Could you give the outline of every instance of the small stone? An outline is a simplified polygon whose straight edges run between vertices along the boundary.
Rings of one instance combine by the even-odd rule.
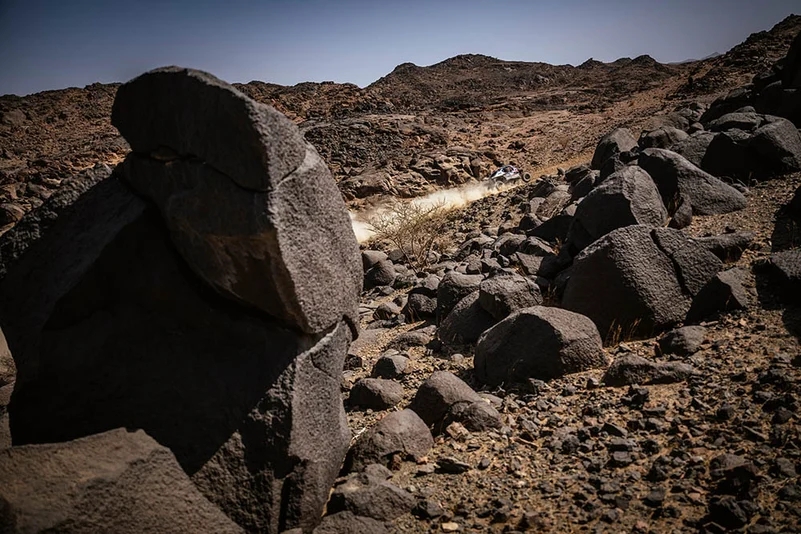
[[[446,522],[441,524],[441,528],[443,532],[455,532],[459,530],[460,530],[460,526],[458,523],[452,522]]]
[[[656,488],[649,492],[649,493],[643,500],[646,505],[653,507],[658,507],[662,506],[666,496],[666,490],[663,488]]]
[[[401,354],[385,354],[379,358],[373,368],[372,373],[373,377],[389,379],[396,378],[403,375],[405,373],[408,366],[409,359]]]
[[[448,474],[460,474],[470,470],[470,465],[451,457],[442,457],[437,460],[438,467],[440,472]]]

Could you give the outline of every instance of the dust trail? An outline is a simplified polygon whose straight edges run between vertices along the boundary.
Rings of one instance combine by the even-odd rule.
[[[506,183],[497,187],[488,182],[472,182],[459,187],[436,191],[425,196],[408,201],[422,207],[430,207],[441,205],[447,210],[461,208],[472,202],[516,187],[518,183]],[[368,210],[356,212],[349,212],[353,230],[359,243],[367,243],[374,234],[370,227],[370,220],[387,213],[389,209],[386,204]]]

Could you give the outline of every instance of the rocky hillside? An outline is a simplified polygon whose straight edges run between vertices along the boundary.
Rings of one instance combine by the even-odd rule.
[[[608,64],[590,60],[577,67],[506,61],[479,55],[458,56],[425,68],[406,63],[363,90],[351,84],[305,83],[290,87],[255,81],[235,86],[259,102],[269,103],[298,123],[327,162],[347,200],[373,203],[388,195],[414,197],[439,188],[482,178],[500,163],[515,163],[535,175],[586,156],[597,138],[616,126],[643,128],[652,116],[672,111],[677,104],[666,97],[692,100],[702,94],[709,100],[753,76],[784,54],[791,35],[801,29],[801,17],[790,16],[769,31],[756,34],[728,53],[713,59],[678,65],[662,65],[647,56],[624,58]],[[115,164],[127,155],[129,147],[110,122],[110,109],[118,85],[94,84],[83,89],[48,91],[25,97],[0,96],[0,227],[10,227],[20,216],[50,197],[63,179],[98,162]],[[699,81],[690,89],[686,88],[687,77],[694,73]],[[706,83],[698,72],[706,72],[717,81]]]

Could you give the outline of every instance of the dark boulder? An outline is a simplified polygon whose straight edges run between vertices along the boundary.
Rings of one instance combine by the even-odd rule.
[[[669,149],[674,145],[690,137],[685,131],[671,126],[663,126],[651,131],[642,133],[638,143],[641,148],[662,148]]]
[[[479,275],[467,275],[452,271],[445,274],[437,289],[437,320],[441,322],[463,298],[477,290],[484,276]]]
[[[407,409],[396,412],[392,412],[360,436],[349,452],[346,461],[346,470],[351,471],[359,471],[368,465],[373,464],[389,465],[393,457],[397,455],[402,461],[408,458],[419,459],[426,455],[433,445],[433,438],[427,425],[414,411]]]
[[[371,518],[382,521],[392,520],[403,514],[410,512],[416,503],[414,496],[406,491],[385,480],[381,480],[364,473],[360,473],[352,476],[343,483],[335,487],[326,510],[331,514],[344,511],[349,511],[359,516]]]
[[[607,160],[617,154],[622,152],[626,152],[637,146],[637,140],[631,132],[631,131],[625,128],[617,128],[601,138],[594,153],[591,164],[591,169],[600,169]]]
[[[455,421],[462,423],[468,430],[479,431],[500,427],[500,416],[496,410],[484,400],[466,383],[451,373],[444,371],[436,371],[421,385],[410,405],[410,409],[415,411],[429,425],[433,425],[438,434],[446,424]]]
[[[658,190],[650,176],[641,167],[629,166],[615,173],[595,189],[578,205],[567,240],[571,252],[575,254],[599,238],[617,228],[638,224],[659,227],[665,224],[668,214]]]
[[[177,532],[238,533],[245,532],[202,495],[179,465],[171,451],[141,431],[129,432],[123,428],[62,443],[18,446],[5,450],[0,457],[0,499],[0,521],[4,532],[111,532],[129,534],[144,532]]]
[[[607,340],[622,336],[646,336],[684,320],[693,298],[701,289],[721,268],[720,260],[679,231],[666,228],[651,228],[640,224],[614,230],[585,249],[576,257],[570,269],[562,300],[563,307],[584,315],[593,320]]]
[[[755,131],[749,142],[749,146],[759,157],[764,170],[763,174],[782,174],[801,170],[801,134],[794,124],[785,119],[777,117],[771,117],[769,122]]]
[[[661,149],[646,149],[640,154],[639,165],[647,171],[657,186],[664,202],[670,213],[674,213],[677,199],[682,196],[689,200],[694,214],[703,215],[726,213],[743,209],[747,201],[741,192],[700,169],[675,152]]]
[[[269,106],[255,102],[227,84],[201,71],[171,67],[144,74],[118,88],[111,120],[134,149],[122,168],[127,181],[141,194],[153,200],[159,208],[173,242],[194,273],[225,297],[253,306],[310,334],[322,330],[341,318],[343,303],[353,307],[347,311],[350,321],[357,322],[356,304],[361,288],[363,271],[349,216],[336,184],[322,159],[288,119]]]
[[[659,341],[660,350],[665,354],[676,354],[682,356],[688,356],[693,354],[698,351],[706,336],[706,328],[699,326],[686,326],[667,332]]]
[[[524,382],[530,378],[547,380],[568,374],[605,366],[607,362],[597,328],[590,319],[576,313],[557,308],[537,306],[515,312],[482,335],[477,346],[474,364],[476,376],[482,382],[493,385],[507,382]]]
[[[443,342],[454,344],[467,344],[476,342],[483,332],[495,324],[495,320],[491,314],[484,309],[479,300],[481,293],[477,290],[462,299],[453,309],[441,323],[438,331],[439,337]]]
[[[678,362],[657,362],[632,354],[617,357],[604,375],[603,380],[605,385],[615,387],[638,384],[642,385],[649,384],[666,384],[685,381],[694,374],[694,369],[690,365]]]
[[[370,289],[381,286],[392,286],[397,277],[397,273],[393,264],[390,260],[386,259],[377,262],[364,274],[364,289]]]
[[[363,409],[384,410],[395,406],[401,402],[403,398],[403,387],[398,383],[391,380],[387,380],[378,378],[363,378],[356,382],[350,392],[349,399],[350,406],[357,406]]]
[[[15,444],[65,441],[121,427],[140,428],[170,450],[203,495],[246,530],[276,532],[295,527],[311,530],[317,523],[351,439],[339,391],[343,361],[355,329],[363,271],[347,211],[329,171],[288,120],[207,74],[169,68],[139,78],[119,88],[114,119],[135,149],[113,175],[99,180],[91,175],[52,198],[0,239],[4,262],[0,292],[0,321],[19,370],[9,414]],[[153,204],[131,192],[129,184]]]
[[[390,531],[385,522],[368,517],[359,516],[348,511],[344,511],[325,516],[318,527],[313,530],[314,534],[388,534]],[[292,534],[302,534],[300,532]]]
[[[745,272],[738,268],[734,268],[719,273],[710,279],[695,297],[687,316],[687,321],[698,321],[709,318],[712,314],[747,308],[749,304],[749,298],[744,286]]]
[[[479,303],[496,321],[500,321],[513,312],[520,309],[542,304],[542,297],[539,287],[530,279],[520,275],[511,273],[502,273],[485,280],[479,285]]]
[[[773,287],[775,292],[784,300],[789,303],[797,302],[801,301],[801,249],[793,249],[772,254],[767,264],[763,267],[763,271]]]
[[[696,242],[704,248],[715,255],[724,262],[733,262],[739,260],[743,252],[750,247],[754,240],[755,236],[752,232],[733,232],[719,235],[696,238]]]

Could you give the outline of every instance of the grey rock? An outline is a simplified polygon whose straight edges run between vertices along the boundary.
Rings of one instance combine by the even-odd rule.
[[[0,387],[13,382],[16,376],[16,366],[3,333],[0,329]]]
[[[377,307],[373,313],[373,318],[377,320],[384,320],[391,319],[395,317],[401,313],[401,307],[393,302],[386,302],[381,304]]]
[[[476,377],[483,382],[493,385],[505,382],[523,382],[529,378],[534,378],[546,380],[607,365],[607,359],[603,351],[597,328],[589,318],[563,309],[535,306],[514,313],[483,334],[477,344],[474,364]]]
[[[349,399],[350,405],[359,407],[363,409],[384,410],[395,406],[403,400],[403,388],[399,383],[389,380],[374,378],[363,378],[356,382],[350,392]]]
[[[706,338],[706,328],[699,326],[687,326],[667,332],[659,341],[660,348],[664,354],[676,354],[682,356],[687,356],[696,353]]]
[[[753,131],[757,129],[763,121],[763,117],[753,112],[733,112],[724,115],[719,118],[709,122],[708,129],[715,132],[736,129],[747,131]]]
[[[573,216],[565,214],[560,214],[550,218],[528,233],[529,236],[537,237],[551,243],[563,243],[566,239],[571,225],[573,221]]]
[[[698,321],[708,318],[714,314],[733,310],[744,309],[749,306],[750,300],[744,286],[745,272],[738,268],[734,268],[715,274],[694,298],[690,309],[687,314],[687,321]]]
[[[688,364],[676,362],[655,362],[630,353],[616,358],[603,377],[604,385],[616,387],[637,384],[666,384],[684,381],[694,373],[693,368]]]
[[[793,249],[772,254],[765,270],[769,279],[774,285],[778,294],[789,303],[796,302],[801,295],[801,249]]]
[[[408,357],[400,354],[383,354],[376,362],[372,370],[372,376],[388,379],[396,378],[402,376],[407,370],[409,363]]]
[[[617,228],[637,224],[656,226],[663,226],[667,220],[668,214],[658,190],[650,176],[641,167],[629,166],[615,173],[591,192],[578,206],[567,240],[572,253],[577,253],[591,243]]]
[[[792,122],[778,117],[772,117],[768,123],[756,130],[749,141],[749,145],[760,157],[768,172],[779,173],[785,173],[801,170],[801,134]]]
[[[637,140],[631,132],[631,131],[625,128],[617,128],[601,138],[594,153],[591,164],[591,169],[600,169],[605,162],[616,154],[622,152],[626,152],[637,146]]]
[[[742,193],[697,167],[675,152],[661,149],[646,149],[640,154],[639,165],[647,171],[657,186],[664,202],[670,213],[674,213],[678,197],[683,196],[690,202],[694,214],[703,215],[726,213],[743,209],[747,202]]]
[[[500,274],[482,281],[479,287],[479,303],[496,321],[500,321],[513,312],[521,309],[542,304],[543,300],[539,288],[532,280],[517,274]]]
[[[361,254],[363,269],[366,272],[372,267],[379,262],[387,259],[387,255],[384,252],[376,250],[363,250]]]
[[[678,142],[671,147],[666,147],[682,156],[696,166],[705,170],[710,171],[706,169],[703,163],[704,158],[710,145],[717,134],[705,131],[699,131],[687,138]]]
[[[307,150],[301,133],[289,119],[268,105],[258,103],[226,83],[205,72],[177,67],[165,67],[148,72],[124,84],[118,89],[112,111],[112,123],[126,139],[134,152],[148,154],[167,146],[178,155],[200,157],[210,165],[235,181],[238,186],[253,191],[266,191],[274,184],[279,183],[303,165]]]
[[[714,253],[722,262],[733,262],[739,260],[743,253],[754,242],[755,234],[751,232],[734,232],[720,235],[696,238],[696,242],[708,251]]]
[[[292,123],[275,110],[247,98],[232,87],[204,73],[177,68],[151,71],[122,86],[117,94],[112,119],[135,150],[121,167],[128,182],[141,194],[153,200],[160,210],[176,247],[191,269],[221,295],[257,308],[305,332],[314,333],[332,326],[344,315],[357,325],[356,303],[361,289],[363,272],[357,244],[342,196],[325,164],[312,146],[303,142],[295,149],[299,134]],[[181,155],[191,154],[193,159],[182,158],[165,161],[151,152],[166,146]],[[229,134],[216,144],[208,141],[222,132]],[[254,162],[245,162],[242,157],[259,157]],[[220,107],[209,108],[208,101],[217,102]],[[217,113],[229,106],[228,114]]]
[[[118,429],[63,443],[18,446],[5,450],[0,458],[0,499],[3,503],[3,525],[7,532],[109,532],[128,533],[173,531],[178,532],[211,532],[237,533],[244,532],[196,489],[171,452],[141,430],[129,432],[124,429]]]
[[[470,403],[458,403],[453,405],[449,410],[442,422],[441,427],[446,428],[453,422],[457,422],[463,425],[467,430],[477,432],[485,431],[493,429],[498,429],[502,427],[502,421],[500,413],[489,403],[485,400],[481,400]]]
[[[689,136],[686,132],[677,128],[669,126],[663,126],[654,130],[641,134],[638,144],[642,148],[663,148],[668,149],[677,143],[687,139]]]
[[[500,414],[468,385],[456,376],[446,371],[436,371],[420,386],[410,406],[429,426],[433,425],[438,433],[452,422],[458,422],[464,425],[468,430],[479,431],[501,427]]]
[[[422,293],[410,293],[408,299],[407,303],[403,310],[404,314],[409,321],[414,322],[429,318],[433,318],[436,316],[437,304],[437,299],[429,297]]]
[[[477,290],[463,298],[441,323],[438,332],[440,339],[446,343],[461,344],[467,344],[476,342],[483,332],[495,324],[494,318],[479,304],[480,292]]]
[[[376,463],[386,466],[391,462],[393,456],[398,455],[403,460],[410,457],[415,459],[424,457],[433,445],[433,438],[427,425],[414,411],[408,409],[391,413],[382,419],[375,425],[360,436],[349,452],[346,461],[346,470],[351,471],[359,471],[368,465]]]
[[[64,441],[120,427],[141,428],[171,450],[200,491],[244,529],[271,532],[299,526],[310,531],[318,521],[350,439],[340,394],[342,364],[353,333],[362,273],[348,216],[333,181],[316,153],[304,148],[306,161],[272,184],[269,191],[248,190],[208,163],[207,154],[186,152],[195,158],[176,158],[166,150],[132,154],[113,176],[90,176],[56,195],[2,240],[5,276],[0,284],[3,305],[0,321],[18,365],[18,380],[9,413],[15,444]],[[122,171],[139,190],[154,199],[163,217],[119,180]],[[196,98],[176,82],[174,98]],[[158,116],[157,125],[183,112],[177,108]],[[277,159],[260,172],[272,181]],[[217,155],[242,148],[209,147]],[[199,125],[207,102],[193,112]],[[261,122],[259,135],[274,135]]]
[[[400,350],[405,350],[412,347],[425,347],[433,340],[433,331],[426,328],[426,329],[404,332],[393,339],[390,344],[392,348]]]
[[[325,516],[320,524],[313,532],[315,534],[388,534],[390,531],[384,522],[372,518],[359,516],[347,511],[337,513]]]
[[[369,269],[364,275],[364,289],[371,289],[380,286],[392,286],[396,279],[397,275],[394,265],[390,260],[380,260]]]
[[[384,480],[379,480],[363,473],[352,476],[344,483],[334,488],[327,509],[329,513],[348,511],[360,516],[385,521],[392,520],[403,514],[410,512],[416,502],[415,498],[408,492]]]
[[[694,296],[722,268],[720,260],[679,231],[666,228],[656,229],[640,225],[635,225],[614,230],[585,249],[576,257],[570,269],[562,300],[562,306],[593,319],[604,339],[641,335],[646,336],[684,320]]]
[[[480,284],[483,279],[482,275],[465,275],[452,271],[445,274],[437,289],[437,318],[439,322],[445,319],[447,316],[461,300],[478,289]]]

